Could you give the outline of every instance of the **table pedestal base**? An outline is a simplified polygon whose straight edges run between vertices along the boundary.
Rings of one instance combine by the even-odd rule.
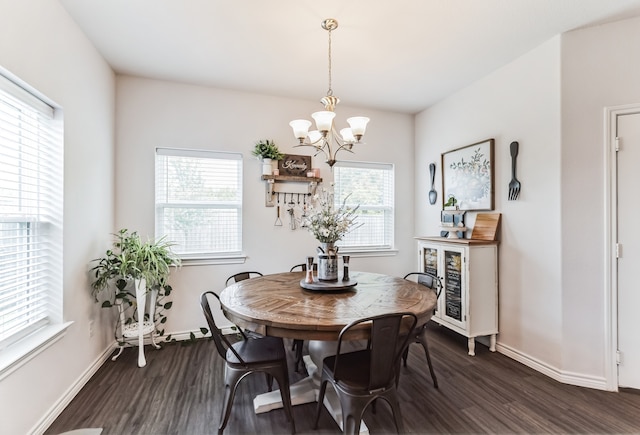
[[[309,376],[295,383],[290,386],[291,398],[292,405],[296,405],[317,402],[319,392],[321,375],[314,360],[320,362],[327,356],[335,354],[336,342],[310,341],[309,346],[310,355],[303,356],[303,361],[306,367]],[[254,400],[254,409],[256,414],[262,413],[283,407],[279,390],[269,392],[258,395]],[[323,403],[325,407],[342,431],[343,429],[343,420],[341,407],[339,397],[330,383],[327,387]],[[363,420],[360,429],[360,434],[365,435],[369,434],[368,428]],[[361,347],[356,344],[352,350],[354,350]]]
[[[295,383],[290,385],[291,402],[293,406],[317,401],[318,392],[318,388],[315,386],[311,377],[307,377]],[[253,402],[255,413],[259,414],[284,407],[283,406],[279,389],[273,391],[261,394],[255,397]],[[304,359],[309,358],[307,355]]]

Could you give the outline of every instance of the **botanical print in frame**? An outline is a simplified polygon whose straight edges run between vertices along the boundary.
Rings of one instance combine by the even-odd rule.
[[[460,210],[494,210],[494,172],[493,168],[494,156],[494,138],[483,141],[441,154],[442,166],[443,193],[442,197],[443,205],[451,195],[455,197]]]

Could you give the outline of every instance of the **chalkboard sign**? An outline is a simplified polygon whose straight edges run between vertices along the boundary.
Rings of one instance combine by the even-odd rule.
[[[445,283],[445,315],[458,321],[462,321],[462,295],[461,291],[462,279],[462,256],[460,252],[445,251],[444,257],[445,261],[445,274],[446,278]]]
[[[280,175],[293,176],[297,176],[306,177],[307,172],[311,169],[311,156],[285,154],[283,159],[278,161],[278,169]]]
[[[424,262],[423,272],[427,273],[434,276],[438,276],[437,263],[437,258],[438,250],[435,248],[424,248],[423,254]]]

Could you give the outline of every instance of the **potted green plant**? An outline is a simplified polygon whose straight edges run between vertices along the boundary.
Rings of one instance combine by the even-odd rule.
[[[458,210],[457,200],[454,195],[449,195],[447,202],[445,202],[444,206],[444,210]]]
[[[153,340],[155,334],[164,335],[164,330],[156,330],[156,321],[163,325],[167,320],[162,310],[171,308],[171,302],[164,303],[163,300],[172,290],[167,281],[172,267],[180,267],[180,259],[170,250],[173,245],[164,238],[155,241],[143,242],[137,232],[130,232],[126,229],[121,229],[115,236],[112,250],[108,249],[103,257],[92,260],[98,263],[91,270],[94,278],[91,284],[92,293],[97,303],[100,294],[107,294],[102,304],[104,308],[117,307],[120,313],[116,327],[116,338],[120,344],[120,353],[125,344],[125,339],[138,334],[140,351],[142,353],[142,335],[150,334],[154,345],[158,347]],[[149,291],[151,294],[148,314],[145,313],[146,298]],[[139,353],[139,366],[145,366],[144,355]],[[158,313],[154,312],[157,307],[161,308]],[[133,286],[134,292],[129,291]]]
[[[147,287],[160,286],[165,286],[170,273],[170,266],[180,266],[180,259],[172,251],[173,243],[168,242],[164,237],[156,241],[143,242],[137,232],[130,232],[126,229],[121,229],[115,236],[113,248],[107,250],[104,257],[92,260],[99,263],[91,269],[94,273],[95,278],[92,284],[93,296],[110,287],[113,280],[123,280],[127,281],[145,279]]]
[[[272,175],[272,160],[280,160],[285,156],[280,151],[274,141],[269,139],[259,140],[261,141],[256,142],[255,146],[252,152],[253,155],[261,159],[263,164],[262,169],[262,175]]]

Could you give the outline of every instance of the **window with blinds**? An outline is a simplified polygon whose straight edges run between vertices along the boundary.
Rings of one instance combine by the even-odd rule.
[[[196,259],[237,255],[242,251],[242,155],[237,153],[161,148],[157,148],[156,152],[155,207],[157,237],[166,236],[167,240],[176,244],[172,249],[183,259]]]
[[[340,161],[334,167],[334,187],[336,207],[346,199],[346,204],[351,207],[359,206],[356,215],[356,222],[360,226],[348,233],[338,244],[345,249],[380,250],[388,250],[393,248],[394,240],[394,168],[392,164]]]
[[[0,74],[0,350],[40,328],[46,325],[61,322],[62,274],[63,160],[62,120],[54,108]]]

